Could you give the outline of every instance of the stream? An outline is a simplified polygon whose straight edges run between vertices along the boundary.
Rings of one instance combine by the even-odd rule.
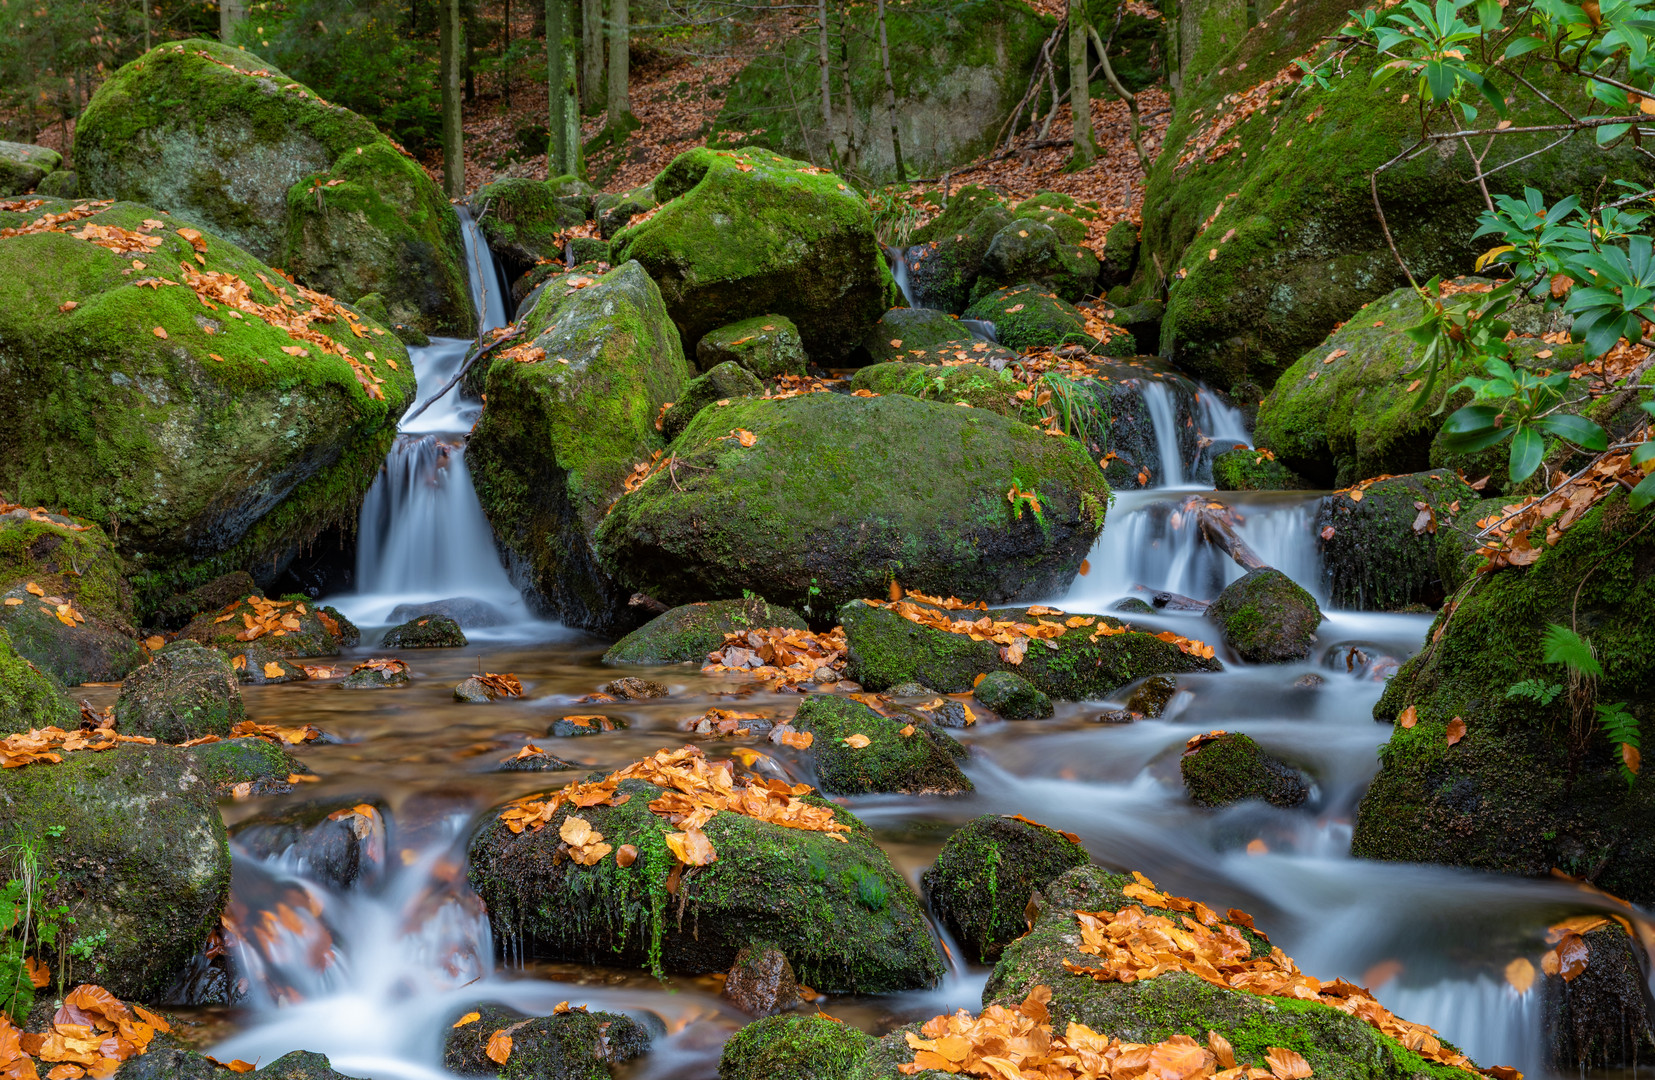
[[[363,627],[364,644],[345,660],[386,654],[374,644],[385,628],[434,600],[476,600],[468,648],[403,652],[415,683],[404,691],[352,692],[321,682],[243,688],[248,716],[261,723],[313,724],[341,741],[305,747],[303,759],[323,779],[292,796],[225,803],[230,828],[305,803],[377,803],[375,862],[351,889],[331,887],[289,854],[260,859],[236,848],[232,904],[262,929],[234,944],[247,998],[236,1007],[187,1009],[214,1056],[266,1063],[294,1049],[324,1052],[341,1073],[380,1080],[442,1077],[442,1038],[455,1017],[484,1000],[540,1015],[562,1000],[649,1018],[666,1032],[644,1058],[617,1068],[624,1077],[714,1078],[722,1041],[749,1020],[720,998],[713,977],[654,979],[646,972],[522,960],[514,941],[497,941],[464,878],[464,846],[477,818],[499,802],[581,776],[490,771],[529,742],[602,770],[690,740],[677,725],[741,694],[743,709],[784,717],[800,702],[685,666],[619,672],[598,662],[606,644],[534,616],[502,568],[465,467],[464,437],[481,407],[453,390],[404,430],[362,509],[355,593],[327,598]],[[1502,974],[1516,956],[1539,957],[1548,923],[1609,904],[1566,883],[1350,858],[1351,823],[1390,729],[1370,717],[1386,677],[1422,643],[1431,618],[1332,610],[1321,628],[1316,653],[1304,664],[1252,667],[1226,656],[1223,673],[1185,676],[1163,718],[1122,725],[1097,723],[1097,714],[1126,701],[1059,703],[1052,719],[1015,724],[986,719],[956,734],[973,752],[965,767],[977,790],[964,797],[867,796],[840,801],[870,825],[895,864],[914,885],[953,828],[979,814],[1020,814],[1077,834],[1100,865],[1143,872],[1168,891],[1246,910],[1307,973],[1361,982],[1401,1016],[1431,1025],[1477,1060],[1546,1075],[1540,989],[1519,996]],[[1175,512],[1187,492],[1203,489],[1201,461],[1181,460],[1173,396],[1159,380],[1144,379],[1146,405],[1156,425],[1162,487],[1119,493],[1083,576],[1051,605],[1093,613],[1142,586],[1209,599],[1242,572]],[[1184,797],[1177,761],[1189,736],[1215,728],[1243,731],[1316,781],[1308,802],[1289,811],[1253,802],[1206,812]],[[1313,524],[1320,493],[1209,493],[1237,511],[1242,536],[1266,561],[1325,599]],[[988,970],[957,961],[936,989],[881,997],[831,997],[817,1007],[873,1032],[962,1007],[976,1011]],[[580,741],[544,738],[548,723],[619,673],[666,682],[669,698],[603,706],[631,727]],[[517,673],[526,695],[477,708],[453,701],[453,684],[479,670]],[[505,324],[502,292],[473,223],[464,221],[484,328]],[[442,339],[411,353],[422,391],[447,383],[469,343]],[[1223,448],[1247,438],[1239,416],[1202,393],[1196,421]],[[1165,613],[1133,619],[1210,642],[1217,636],[1199,615]],[[738,744],[761,746],[798,780],[809,780],[788,752],[756,737],[710,744],[719,756]]]

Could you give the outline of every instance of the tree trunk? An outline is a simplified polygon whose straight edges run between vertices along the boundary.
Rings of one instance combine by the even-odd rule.
[[[1100,56],[1100,66],[1111,86],[1128,106],[1130,118],[1130,137],[1142,167],[1147,175],[1151,162],[1142,142],[1142,126],[1137,98],[1119,79],[1113,69],[1107,54],[1107,46],[1113,42],[1114,30],[1108,43],[1101,40],[1095,27],[1090,27],[1090,37]],[[1116,31],[1120,25],[1121,15],[1125,9],[1124,4],[1117,14],[1115,26]]]
[[[151,15],[149,5],[149,0],[140,0],[140,7],[142,14],[142,22],[144,37],[144,47],[146,53],[152,48]],[[31,100],[30,110],[31,122],[33,117],[33,108]],[[31,129],[31,140],[33,134]]]
[[[221,41],[232,45],[235,28],[245,19],[247,12],[247,0],[220,0],[219,8],[220,36]],[[146,31],[147,29],[147,6],[146,8]]]
[[[633,124],[629,100],[629,0],[609,0],[610,18],[608,33],[609,46],[607,99],[608,123],[611,130],[620,133],[628,131]]]
[[[461,0],[444,0],[441,16],[439,43],[441,58],[441,99],[444,190],[450,199],[462,199],[465,193],[463,120],[461,106],[464,45],[464,24],[461,14]]]
[[[500,85],[504,103],[509,107],[511,98],[511,82],[509,68],[505,62],[505,58],[509,52],[511,41],[511,0],[504,0],[504,14],[502,30]]]
[[[847,4],[841,3],[839,13],[841,71],[844,99],[844,114],[845,148],[842,167],[846,171],[855,171],[857,164],[857,151],[854,125],[856,114],[851,75],[851,67],[849,51],[849,31],[845,11]]]
[[[574,0],[546,0],[546,38],[548,58],[549,124],[550,134],[548,177],[582,174],[580,158],[579,104],[576,83],[576,67],[574,23],[571,10]]]
[[[877,12],[880,49],[886,92],[896,179],[900,183],[906,183],[904,163],[899,134],[895,92],[891,66],[885,12],[885,0],[878,0]]]
[[[837,169],[837,156],[835,143],[829,55],[829,27],[827,13],[827,0],[818,0],[817,9],[819,40],[819,67],[822,117],[826,156],[830,164]]]
[[[581,92],[583,109],[588,113],[595,113],[604,109],[605,89],[603,83],[605,75],[603,11],[603,0],[583,0],[582,40],[583,44],[583,62]]]
[[[1086,12],[1084,0],[1069,0],[1069,29],[1070,99],[1073,121],[1073,167],[1080,168],[1088,166],[1096,159],[1090,112],[1089,82],[1089,66],[1087,62],[1087,48],[1088,44]]]

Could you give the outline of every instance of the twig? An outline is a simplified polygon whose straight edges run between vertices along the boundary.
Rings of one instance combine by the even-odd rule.
[[[487,345],[464,362],[452,378],[438,392],[419,405],[402,419],[401,423],[407,423],[420,415],[432,403],[441,398],[460,382],[473,365],[484,356],[496,349],[505,342],[521,336],[523,330],[513,329]]]

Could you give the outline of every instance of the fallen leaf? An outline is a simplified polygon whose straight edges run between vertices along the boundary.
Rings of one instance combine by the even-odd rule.
[[[168,339],[168,334],[166,330],[159,326],[155,326],[152,331],[153,335],[160,339]]]
[[[458,1019],[452,1026],[454,1028],[459,1028],[475,1022],[480,1019],[480,1012],[476,1011],[472,1011],[467,1013]]]
[[[1278,1047],[1268,1047],[1264,1055],[1271,1073],[1279,1080],[1304,1080],[1312,1075],[1311,1067],[1303,1056],[1294,1051]]]
[[[488,1058],[500,1065],[505,1065],[511,1056],[513,1040],[502,1028],[492,1034],[486,1046],[485,1053]]]
[[[1466,724],[1460,717],[1456,716],[1448,724],[1446,730],[1446,742],[1448,746],[1453,746],[1463,739],[1466,733]]]
[[[871,741],[867,735],[858,733],[846,737],[843,741],[846,745],[854,749],[859,749],[867,747]]]
[[[718,858],[711,843],[699,829],[690,829],[683,832],[664,833],[664,839],[675,857],[680,862],[690,866],[708,865]]]
[[[157,635],[153,635],[145,639],[144,644],[151,652],[156,651],[162,648],[166,643],[164,637]]]
[[[1323,527],[1320,531],[1321,539],[1325,541],[1330,540],[1336,535],[1336,531],[1333,525]]]
[[[1571,933],[1564,936],[1557,946],[1555,952],[1558,959],[1559,973],[1566,982],[1571,982],[1587,969],[1590,953],[1589,946],[1579,934]]]
[[[637,858],[637,850],[635,846],[630,844],[624,844],[616,850],[616,864],[623,868],[632,866]]]
[[[1534,965],[1526,958],[1520,957],[1511,961],[1505,968],[1505,976],[1509,985],[1519,994],[1526,994],[1533,985],[1536,977]]]
[[[1396,722],[1402,727],[1406,729],[1410,729],[1416,725],[1418,720],[1417,707],[1410,705],[1403,710],[1399,715]]]
[[[45,590],[33,581],[27,583],[25,587],[26,591],[35,596],[45,596]]]
[[[264,677],[271,679],[281,678],[285,677],[286,673],[278,661],[265,662],[262,668]]]

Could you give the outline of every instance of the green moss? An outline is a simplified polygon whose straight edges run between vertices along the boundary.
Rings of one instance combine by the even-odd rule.
[[[49,726],[57,726],[67,729],[75,725],[78,719],[79,711],[54,680],[16,652],[6,631],[0,628],[0,734],[9,734]]]
[[[568,230],[585,222],[589,215],[570,203],[561,181],[539,181],[526,178],[507,177],[496,180],[478,189],[469,202],[478,209],[478,224],[494,253],[525,269],[542,258],[562,262],[564,254],[564,237]]]
[[[411,620],[387,631],[382,640],[383,647],[400,649],[413,648],[446,648],[465,647],[467,640],[460,626],[454,619],[440,615],[428,615]]]
[[[888,718],[863,704],[832,695],[816,695],[801,704],[792,722],[798,729],[815,736],[809,752],[822,791],[835,795],[880,793],[929,794],[960,794],[974,789],[955,761],[966,752],[948,734],[932,726],[907,723],[905,718]],[[845,739],[855,735],[867,736],[868,745],[860,748],[847,745]]]
[[[1440,552],[1463,552],[1466,539],[1455,531],[1466,524],[1464,512],[1478,503],[1476,492],[1460,479],[1442,470],[1381,480],[1362,489],[1360,501],[1354,501],[1349,493],[1335,493],[1322,502],[1314,526],[1320,541],[1326,589],[1331,605],[1346,609],[1393,611],[1424,603],[1436,607],[1446,593],[1439,573]],[[1431,532],[1432,516],[1416,531],[1421,502],[1431,509],[1436,526]]]
[[[876,394],[898,394],[949,404],[964,402],[974,408],[984,409],[1012,419],[1022,420],[1024,403],[1015,396],[1025,387],[1010,374],[974,364],[949,367],[915,362],[894,361],[874,364],[857,370],[851,381],[851,390],[866,389]]]
[[[1207,612],[1207,616],[1221,627],[1227,644],[1245,661],[1255,663],[1278,663],[1304,659],[1309,656],[1316,638],[1316,629],[1324,618],[1313,596],[1280,571],[1266,567],[1251,571],[1225,588]]]
[[[805,375],[807,359],[797,326],[784,316],[765,314],[712,330],[700,339],[695,350],[697,365],[704,371],[710,371],[719,364],[732,361],[762,380],[769,380],[782,375]]]
[[[725,1043],[719,1063],[719,1080],[847,1080],[852,1069],[865,1057],[874,1038],[839,1020],[820,1016],[771,1016],[742,1027]]]
[[[769,604],[761,598],[753,598],[696,603],[671,609],[626,636],[604,653],[603,662],[607,664],[669,664],[687,662],[704,662],[708,653],[722,647],[727,633],[770,627],[804,630],[807,624],[792,610]]]
[[[923,874],[922,887],[935,916],[973,960],[988,964],[998,959],[1006,945],[1027,932],[1026,911],[1031,895],[1067,871],[1090,862],[1085,849],[1067,834],[1029,822],[995,814],[972,819],[951,835],[939,853],[936,863]]]
[[[766,388],[750,370],[734,361],[725,361],[686,383],[675,401],[662,417],[661,428],[663,434],[669,441],[677,438],[700,411],[717,401],[745,397],[763,397]]]
[[[626,1015],[606,1012],[573,1011],[551,1016],[526,1019],[494,1005],[482,1005],[477,1018],[450,1029],[445,1040],[443,1065],[449,1072],[465,1076],[494,1076],[501,1080],[611,1080],[611,1064],[633,1059],[648,1051],[651,1036],[643,1026]],[[486,1053],[493,1034],[509,1029],[512,1041],[510,1057],[499,1066]]]
[[[1093,340],[1084,334],[1084,324],[1078,310],[1040,285],[1026,284],[998,289],[972,302],[965,312],[965,317],[991,322],[995,325],[997,341],[1009,348],[1023,350],[1037,346],[1070,343],[1094,344]]]
[[[984,200],[974,198],[968,204],[963,190],[940,216],[914,235],[928,237],[925,242],[909,249],[905,254],[908,265],[910,287],[916,302],[931,308],[953,313],[963,312],[970,304],[972,288],[982,268],[984,258],[994,236],[1012,220],[1010,209],[998,202],[988,203],[968,216],[952,217],[956,205],[971,206]]]
[[[948,346],[958,342],[970,343],[971,335],[946,313],[933,309],[900,307],[886,312],[868,332],[863,344],[870,360],[876,364],[892,360],[913,360],[936,354],[938,346]]]
[[[989,672],[977,683],[972,692],[976,700],[1008,720],[1028,720],[1049,717],[1054,711],[1050,698],[1021,676],[1009,671]]]
[[[1253,448],[1239,447],[1217,455],[1212,462],[1214,485],[1217,490],[1244,491],[1277,490],[1302,490],[1310,487],[1309,482],[1275,459],[1265,456]]]
[[[308,768],[280,746],[261,738],[239,738],[223,740],[190,748],[189,752],[193,768],[215,790],[223,790],[238,783],[284,781],[292,774],[309,772]]]
[[[1006,206],[1003,197],[992,189],[968,183],[954,191],[941,211],[927,223],[914,231],[909,239],[915,245],[927,244],[967,230],[980,213],[990,208]],[[1009,210],[1005,221],[1010,220]]]
[[[1181,775],[1192,800],[1202,806],[1215,807],[1249,799],[1259,799],[1277,806],[1290,807],[1302,804],[1307,794],[1307,785],[1297,773],[1264,753],[1253,739],[1242,733],[1225,733],[1201,743],[1194,751],[1186,751],[1180,760]]]

